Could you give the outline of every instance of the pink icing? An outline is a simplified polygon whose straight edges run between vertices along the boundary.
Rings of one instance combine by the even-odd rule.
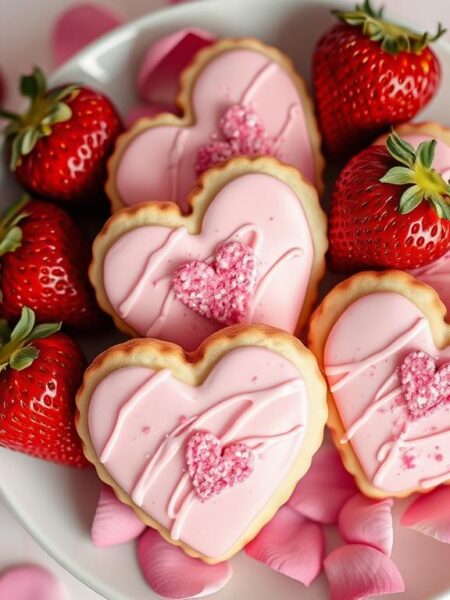
[[[273,177],[265,174],[254,173],[241,176],[222,188],[209,206],[204,216],[201,233],[193,236],[183,227],[174,230],[161,226],[143,226],[126,233],[113,244],[106,254],[103,271],[104,287],[110,303],[118,314],[141,335],[175,342],[189,350],[194,348],[222,325],[198,314],[174,297],[172,282],[176,270],[190,261],[204,261],[214,256],[218,247],[229,241],[237,241],[252,246],[257,258],[257,275],[256,288],[250,299],[249,308],[243,321],[265,323],[291,332],[295,331],[309,282],[314,251],[308,222],[297,197],[288,185]]]
[[[450,249],[443,257],[429,264],[414,270],[409,271],[411,275],[434,288],[438,293],[442,301],[446,306],[448,311],[450,311]],[[437,144],[435,158],[433,162],[433,167],[442,175],[445,180],[450,182],[450,147],[444,142],[438,139]],[[408,134],[403,136],[407,141],[417,148],[422,141],[426,141],[433,138],[428,136],[413,134]]]
[[[294,165],[311,181],[316,183],[314,156],[302,102],[291,76],[278,64],[262,53],[251,49],[238,49],[231,51],[224,51],[207,64],[196,80],[192,98],[196,124],[189,128],[166,126],[147,129],[132,139],[123,153],[116,175],[116,186],[121,199],[127,206],[150,200],[170,200],[178,203],[184,212],[188,209],[187,196],[195,187],[197,179],[196,170],[197,155],[201,147],[214,140],[213,136],[217,135],[220,121],[226,109],[232,105],[239,104],[253,108],[263,122],[269,136],[276,141],[276,156],[285,163]],[[171,177],[165,176],[170,171]]]
[[[378,488],[391,493],[401,493],[413,489],[433,487],[450,479],[450,403],[443,403],[421,418],[411,419],[399,376],[399,368],[408,352],[422,351],[433,357],[438,368],[450,361],[450,348],[440,351],[434,344],[428,322],[414,304],[399,294],[391,293],[374,293],[356,300],[337,320],[327,340],[324,357],[325,369],[338,410],[347,433],[340,442],[351,444],[368,479]],[[403,459],[405,452],[414,453],[416,460],[406,470]],[[444,460],[436,460],[436,444],[439,448]]]
[[[291,362],[277,354],[262,347],[245,347],[231,351],[219,361],[201,386],[193,387],[176,379],[166,370],[156,372],[142,367],[121,368],[107,375],[94,391],[89,408],[89,429],[96,452],[113,478],[145,512],[169,530],[173,539],[179,539],[207,557],[220,557],[227,553],[258,517],[286,477],[301,449],[308,420],[308,398],[301,374]],[[215,435],[223,447],[238,443],[245,444],[254,454],[253,472],[247,479],[206,501],[201,501],[195,492],[186,468],[186,442],[194,432],[206,430]],[[152,428],[144,435],[141,428],[147,425]]]
[[[435,289],[439,295],[441,300],[447,308],[447,312],[450,313],[450,250],[440,258],[427,265],[414,270],[408,271],[411,275]]]

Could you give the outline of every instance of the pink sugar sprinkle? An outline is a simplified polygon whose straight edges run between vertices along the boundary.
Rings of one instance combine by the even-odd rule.
[[[260,156],[273,154],[273,141],[269,138],[262,120],[252,108],[236,104],[229,108],[219,122],[219,128],[224,140],[218,140],[216,135],[212,136],[213,141],[201,147],[197,155],[196,168],[197,176],[213,166],[220,164],[235,156]]]
[[[442,462],[444,460],[444,456],[441,454],[436,454],[435,456],[435,460],[438,462]]]
[[[254,456],[252,451],[245,443],[233,443],[222,449],[219,439],[212,433],[208,431],[197,431],[192,434],[188,440],[185,455],[189,473],[195,492],[202,500],[206,500],[220,493],[228,487],[232,487],[237,483],[242,483],[250,476],[254,468]]]
[[[414,469],[416,466],[416,457],[412,454],[406,453],[404,453],[401,459],[403,469],[409,470]]]
[[[230,242],[219,247],[213,262],[193,261],[184,265],[178,269],[174,276],[173,285],[175,296],[188,307],[205,317],[226,324],[242,323],[248,310],[249,303],[256,286],[257,268],[256,258],[253,248],[238,242]]]
[[[444,364],[437,372],[434,359],[423,351],[409,353],[404,359],[400,367],[400,374],[404,397],[411,418],[416,419],[420,418],[428,414],[432,410],[444,402],[450,401],[450,363]]]

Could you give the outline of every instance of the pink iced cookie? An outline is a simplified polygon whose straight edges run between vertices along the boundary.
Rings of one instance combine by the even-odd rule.
[[[55,576],[46,569],[42,567],[31,565],[14,567],[0,574],[0,598],[6,600],[67,600],[67,596],[62,584]]]
[[[450,129],[446,128],[439,124],[431,122],[417,124],[411,123],[400,126],[396,130],[401,136],[415,148],[418,148],[421,142],[433,139],[437,141],[435,158],[433,164],[436,169],[446,181],[450,182]],[[408,271],[411,275],[434,288],[438,293],[450,314],[450,247],[448,252],[438,260],[414,270]],[[379,139],[376,143],[382,142],[386,139],[384,137]]]
[[[113,210],[145,201],[166,199],[178,203],[184,213],[188,211],[188,194],[195,188],[198,173],[213,162],[213,156],[220,162],[238,153],[247,154],[245,145],[238,147],[224,136],[222,122],[229,108],[235,106],[252,111],[264,130],[264,134],[270,142],[270,149],[264,140],[260,145],[252,141],[250,154],[270,154],[295,167],[321,191],[323,159],[320,154],[320,140],[310,100],[303,82],[287,57],[277,50],[252,39],[222,40],[199,52],[189,67],[183,73],[181,90],[177,100],[184,116],[178,117],[167,115],[140,121],[122,137],[110,162],[107,189]],[[208,160],[204,158],[205,148],[210,150]]]
[[[228,163],[225,168],[209,171],[191,197],[193,209],[189,216],[181,216],[175,204],[147,203],[138,208],[130,207],[113,216],[94,242],[93,263],[90,274],[102,307],[112,315],[119,328],[137,337],[153,337],[174,342],[189,350],[196,348],[206,337],[226,325],[237,323],[263,323],[281,328],[290,333],[299,332],[308,315],[324,265],[324,255],[327,247],[325,219],[319,206],[316,191],[291,168],[266,157],[253,160],[238,158]]]
[[[444,310],[435,292],[400,271],[381,274],[360,274],[340,284],[328,295],[313,317],[311,328],[312,347],[323,366],[332,394],[330,425],[338,448],[343,455],[345,466],[355,475],[359,486],[365,494],[376,497],[405,496],[415,491],[426,491],[450,480],[450,326],[444,322]]]
[[[133,340],[109,350],[98,358],[88,370],[77,400],[80,415],[78,430],[86,445],[86,452],[101,478],[111,486],[122,501],[130,504],[144,523],[159,530],[167,540],[180,546],[190,555],[214,564],[231,557],[260,530],[288,498],[297,482],[309,467],[313,454],[321,443],[326,415],[326,389],[313,355],[296,339],[281,331],[261,326],[234,326],[209,338],[198,352],[186,354],[177,346],[156,340]]]

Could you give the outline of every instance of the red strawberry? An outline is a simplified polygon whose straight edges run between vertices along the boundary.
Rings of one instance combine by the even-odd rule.
[[[91,256],[90,244],[72,219],[63,209],[44,201],[30,200],[24,195],[19,201],[9,209],[0,221],[0,285],[3,298],[0,307],[0,313],[8,319],[19,317],[23,306],[28,306],[33,309],[39,322],[51,320],[60,320],[69,326],[81,329],[95,328],[103,323],[104,317],[96,303],[94,292],[88,279],[87,272]]]
[[[319,121],[326,151],[332,155],[348,155],[370,143],[379,134],[387,130],[391,125],[411,120],[432,98],[440,82],[441,71],[439,61],[429,46],[445,32],[440,25],[435,36],[431,37],[426,33],[422,35],[384,20],[381,11],[374,11],[369,0],[365,0],[363,7],[357,6],[354,12],[333,12],[341,21],[326,32],[318,42],[313,57],[313,80]]]
[[[0,321],[0,445],[15,450],[43,459],[76,467],[84,467],[88,464],[83,454],[81,442],[75,428],[75,395],[81,383],[85,366],[85,360],[80,350],[72,340],[64,334],[56,333],[59,329],[60,324],[50,324],[34,326],[35,321],[34,312],[25,307],[19,322],[11,333],[5,321]]]
[[[110,101],[102,94],[81,86],[71,85],[48,91],[44,75],[40,69],[35,68],[33,75],[21,78],[21,93],[30,99],[29,111],[21,115],[0,110],[0,114],[11,121],[4,131],[11,148],[10,166],[20,183],[33,193],[57,201],[73,203],[94,201],[101,197],[106,174],[106,162],[113,150],[115,141],[122,128],[120,118]]]
[[[342,171],[336,183],[333,193],[329,226],[330,253],[332,266],[340,270],[351,270],[374,267],[408,269],[426,264],[443,255],[450,247],[450,187],[432,167],[435,151],[436,141],[423,142],[416,151],[411,145],[392,132],[384,146],[379,145],[371,146],[354,157]]]

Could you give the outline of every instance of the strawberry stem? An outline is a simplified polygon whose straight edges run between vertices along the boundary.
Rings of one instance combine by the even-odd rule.
[[[403,51],[418,54],[431,43],[437,41],[446,31],[439,22],[437,32],[433,36],[426,32],[422,34],[416,32],[408,28],[397,25],[383,18],[383,9],[376,11],[372,6],[370,0],[364,0],[363,6],[357,4],[354,11],[342,11],[336,10],[331,12],[342,21],[349,25],[361,28],[364,35],[368,37],[373,41],[380,42],[383,50],[390,54],[396,54]]]
[[[39,351],[30,343],[34,340],[46,338],[59,331],[61,327],[61,323],[44,324],[35,326],[35,316],[34,311],[27,307],[23,307],[20,319],[12,331],[12,333],[5,320],[0,320],[0,372],[8,367],[8,366],[19,371],[25,369],[33,363],[35,359],[39,357]]]
[[[26,212],[22,212],[24,208],[30,200],[30,197],[26,194],[22,194],[17,202],[16,202],[9,207],[0,220],[0,257],[6,253],[13,252],[21,246],[22,238],[22,231],[18,225],[20,221],[28,216]]]
[[[51,135],[53,125],[70,120],[72,112],[68,103],[78,91],[78,87],[74,85],[68,85],[48,92],[45,76],[40,68],[35,67],[32,74],[21,78],[20,87],[21,94],[30,100],[30,105],[28,111],[22,114],[17,114],[0,109],[0,116],[7,119],[9,123],[5,129],[4,133],[10,144],[11,150],[10,167],[13,171],[20,163],[22,157],[31,153],[39,139]]]
[[[399,204],[399,213],[404,214],[410,213],[424,201],[430,202],[438,217],[450,221],[450,186],[433,167],[436,145],[436,140],[425,141],[420,144],[417,151],[405,140],[393,131],[387,138],[386,147],[391,157],[395,159],[400,166],[394,166],[381,178],[379,182],[397,185],[407,185],[408,187],[401,196]]]

